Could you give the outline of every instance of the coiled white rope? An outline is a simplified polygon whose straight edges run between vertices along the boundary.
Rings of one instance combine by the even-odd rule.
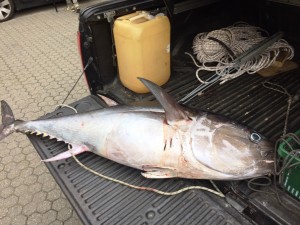
[[[229,68],[233,67],[233,60],[249,49],[253,46],[259,43],[266,38],[263,34],[269,35],[266,31],[258,27],[251,26],[244,23],[240,23],[229,27],[205,33],[200,33],[194,38],[193,45],[193,51],[197,59],[200,63],[196,63],[194,59],[193,60],[198,69],[196,72],[196,76],[201,83],[206,83],[199,76],[198,74],[200,70],[215,71],[220,77],[221,84],[227,81],[237,77],[245,73],[252,74],[257,72],[262,69],[270,66],[277,58],[280,52],[285,52],[283,61],[292,59],[294,55],[294,49],[283,39],[281,39],[268,48],[264,53],[255,58],[240,65],[234,70],[229,70]]]

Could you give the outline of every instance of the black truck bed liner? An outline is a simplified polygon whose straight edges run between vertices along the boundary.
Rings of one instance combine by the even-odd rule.
[[[80,167],[72,158],[46,164],[49,170],[74,208],[84,224],[249,224],[249,221],[219,197],[204,191],[196,190],[190,191],[171,197],[159,195],[151,192],[132,189],[98,177]],[[274,140],[282,134],[287,104],[287,96],[265,88],[260,83],[266,79],[256,75],[245,75],[221,85],[216,85],[207,90],[205,94],[196,97],[187,105],[201,109],[217,113],[225,116],[240,123],[248,125],[269,138]],[[85,165],[103,174],[135,185],[151,187],[166,191],[174,191],[189,185],[202,185],[209,186],[208,182],[202,181],[179,179],[171,179],[155,180],[143,178],[138,170],[123,166],[90,153],[83,153],[77,157]],[[172,68],[177,73],[165,87],[168,92],[178,100],[199,84],[194,75],[194,70],[191,65],[182,66]],[[44,160],[68,149],[64,143],[33,135],[28,135],[37,151]],[[295,95],[300,88],[300,70],[296,70],[267,79],[281,85],[287,89],[290,94]],[[72,104],[79,112],[95,110],[104,107],[103,103],[97,96],[89,96]],[[293,102],[288,125],[288,131],[292,132],[299,128],[300,120],[299,116],[300,106],[300,100]],[[63,108],[42,117],[47,118],[65,115],[73,113],[71,109]],[[142,99],[153,100],[152,95],[144,95]]]

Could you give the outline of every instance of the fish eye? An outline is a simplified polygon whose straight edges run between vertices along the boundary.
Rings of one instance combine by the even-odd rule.
[[[253,132],[252,134],[251,132],[250,139],[251,141],[255,143],[259,143],[260,142],[262,138],[261,137],[258,133]]]

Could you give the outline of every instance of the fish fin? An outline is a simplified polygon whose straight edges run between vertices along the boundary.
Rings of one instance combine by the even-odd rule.
[[[1,103],[1,109],[2,119],[2,123],[4,127],[8,126],[14,123],[15,121],[15,120],[12,110],[6,101],[2,100]]]
[[[72,155],[69,151],[65,151],[65,152],[59,154],[55,156],[48,159],[42,160],[44,162],[50,162],[57,161],[59,160],[68,158],[72,156]]]
[[[98,94],[98,95],[107,105],[111,107],[112,106],[120,105],[117,103],[117,102],[112,99],[102,95]]]
[[[65,159],[73,156],[71,155],[77,155],[86,151],[89,151],[87,147],[85,146],[79,146],[73,145],[71,149],[61,153],[55,156],[48,159],[42,160],[44,162],[50,162],[57,161],[63,159]],[[72,154],[71,154],[71,151],[72,153]]]
[[[12,111],[10,107],[6,101],[2,100],[1,103],[2,124],[0,127],[0,141],[4,139],[6,137],[15,131],[14,127],[15,119]]]
[[[172,174],[166,173],[165,171],[161,170],[156,170],[158,171],[144,172],[140,173],[146,178],[153,179],[158,179],[171,178],[176,177]]]
[[[151,92],[164,109],[165,111],[167,121],[170,122],[182,120],[189,120],[187,113],[182,106],[181,106],[165,91],[160,87],[154,83],[150,81],[143,78],[138,78]]]
[[[157,179],[170,178],[177,177],[176,175],[176,171],[172,168],[168,167],[164,167],[148,166],[143,166],[143,170],[147,171],[145,172],[140,173],[146,178]]]

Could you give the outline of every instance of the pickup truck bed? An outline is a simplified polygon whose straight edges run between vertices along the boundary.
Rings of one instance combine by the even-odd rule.
[[[260,221],[269,224],[275,221],[279,223],[288,223],[292,224],[299,220],[299,215],[281,208],[281,215],[271,208],[267,209],[261,194],[247,190],[247,195],[251,197],[251,202],[246,205],[231,196],[230,191],[223,199],[205,191],[193,190],[174,196],[169,197],[146,191],[137,190],[103,179],[92,174],[78,165],[72,157],[58,162],[46,163],[49,170],[74,208],[84,224],[249,224],[255,219],[256,211]],[[257,75],[246,75],[221,85],[214,85],[203,94],[195,98],[186,105],[191,107],[220,114],[240,123],[250,126],[270,139],[274,140],[282,134],[287,106],[287,96],[283,94],[267,89],[261,84],[265,79]],[[123,166],[90,153],[83,153],[77,157],[84,164],[92,169],[111,177],[136,185],[155,188],[166,191],[174,191],[186,186],[197,185],[211,187],[210,183],[206,181],[179,179],[171,179],[155,180],[143,178],[138,170]],[[269,81],[283,86],[292,95],[296,95],[290,111],[288,126],[288,131],[292,132],[299,128],[300,120],[299,114],[300,108],[299,91],[300,87],[299,70],[295,70],[269,79]],[[199,84],[194,75],[195,69],[191,64],[187,63],[173,68],[173,79],[165,85],[165,89],[178,100]],[[27,136],[44,160],[68,149],[64,143],[32,135]],[[89,96],[72,104],[79,112],[95,110],[106,106],[97,96]],[[47,118],[66,115],[74,113],[71,109],[63,108],[42,117]],[[154,100],[150,94],[140,97],[144,101]],[[299,207],[299,202],[286,196],[293,203],[295,208]],[[115,98],[122,99],[121,90],[120,97],[115,90]],[[190,61],[186,57],[185,62]]]

